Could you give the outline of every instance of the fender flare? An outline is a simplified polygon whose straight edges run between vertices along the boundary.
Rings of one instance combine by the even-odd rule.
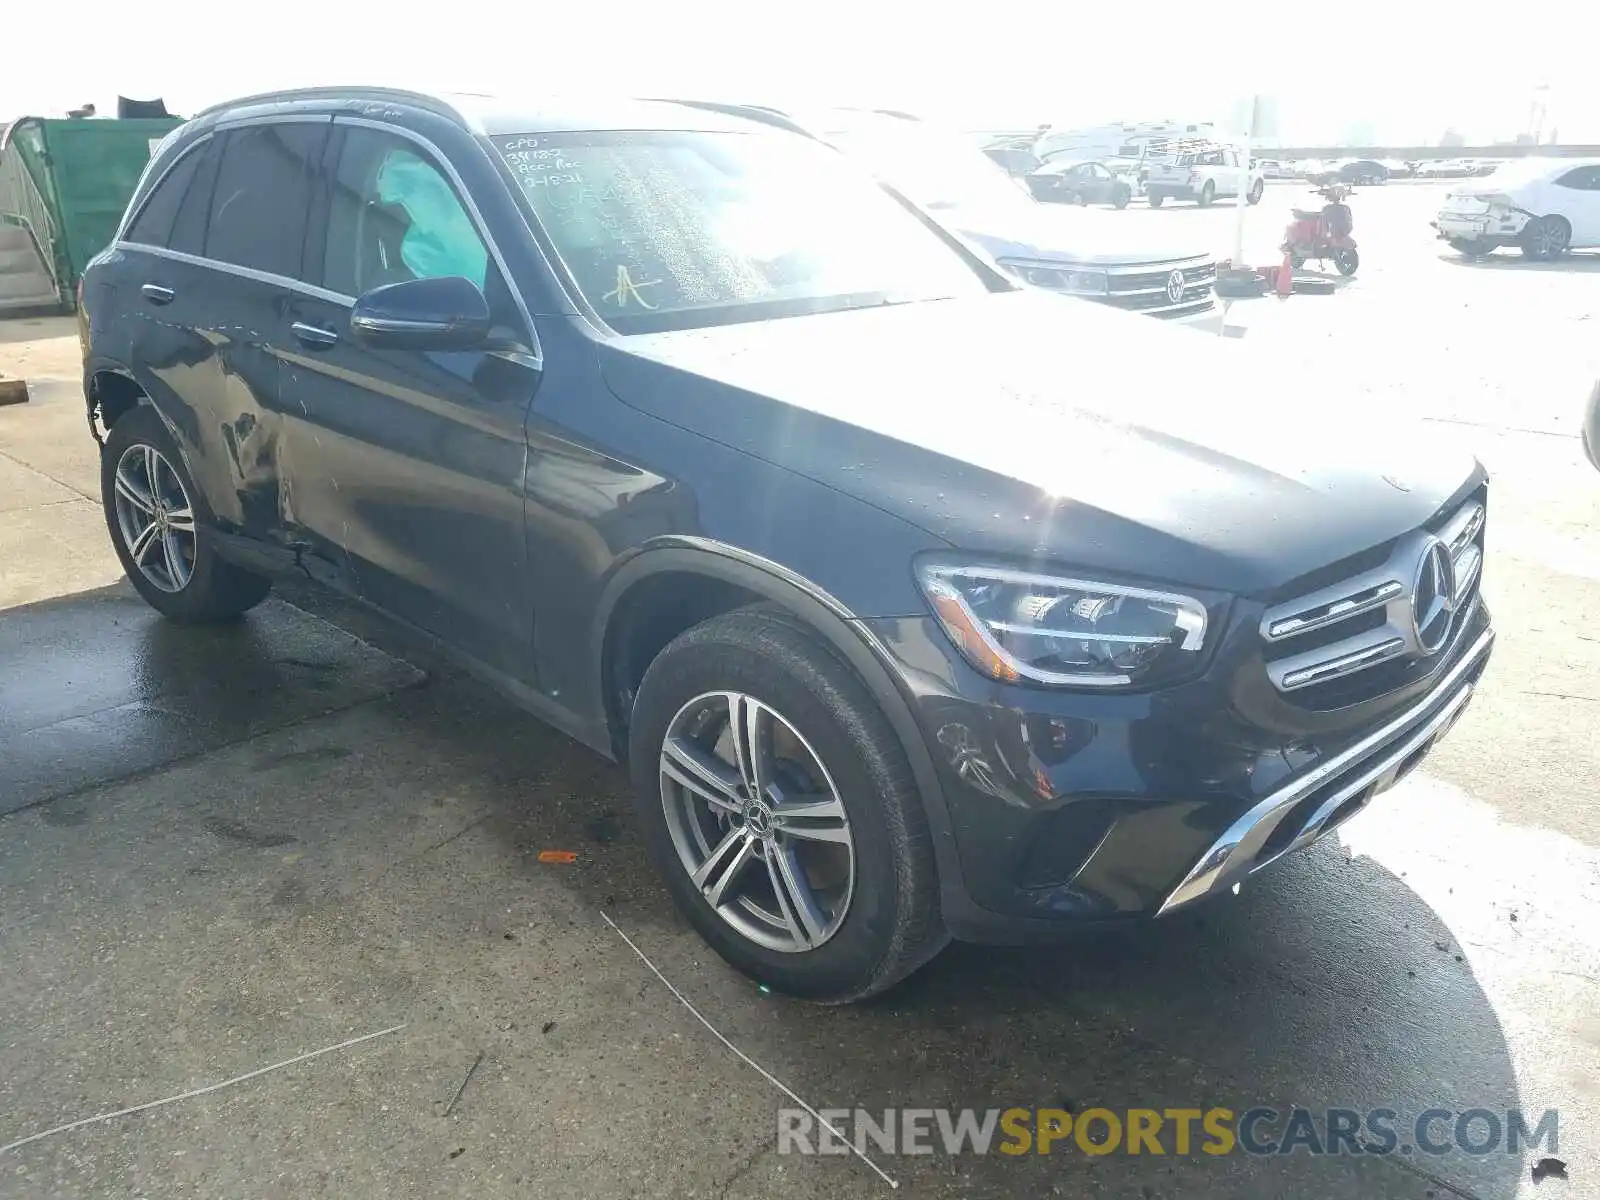
[[[163,408],[150,388],[146,387],[133,372],[115,360],[101,357],[94,357],[85,363],[83,378],[83,390],[87,425],[97,444],[103,446],[105,440],[96,424],[95,415],[99,404],[94,395],[93,382],[100,375],[114,375],[124,379],[139,389],[145,404],[156,414],[166,428],[191,479],[196,477],[188,451],[188,444],[177,424]]]
[[[853,670],[888,720],[912,770],[933,839],[943,900],[948,908],[968,905],[949,809],[933,761],[888,650],[843,603],[810,580],[772,560],[713,539],[684,535],[670,535],[648,541],[613,571],[602,589],[592,628],[592,674],[604,707],[606,691],[605,643],[613,612],[633,587],[648,578],[666,572],[694,573],[729,583],[773,601],[796,615]],[[601,718],[609,723],[609,708]]]
[[[94,355],[85,363],[82,388],[85,404],[86,418],[97,442],[103,441],[95,425],[95,414],[100,402],[95,397],[94,382],[99,376],[112,375],[124,379],[137,388],[177,440],[178,430],[168,415],[164,412],[149,388],[140,381],[134,372],[115,360]]]

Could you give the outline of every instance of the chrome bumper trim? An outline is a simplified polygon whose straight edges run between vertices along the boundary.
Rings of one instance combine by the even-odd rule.
[[[1485,630],[1453,668],[1423,700],[1344,751],[1260,801],[1229,826],[1160,905],[1159,916],[1227,887],[1292,850],[1303,847],[1332,827],[1328,822],[1345,803],[1376,782],[1378,792],[1393,783],[1405,761],[1448,728],[1464,709],[1474,689],[1472,681],[1457,687],[1462,678],[1482,663],[1494,641],[1494,630]],[[1355,767],[1352,777],[1320,805],[1301,833],[1280,852],[1258,861],[1257,854],[1279,824],[1308,795]],[[1362,760],[1390,740],[1395,742],[1373,761],[1362,766]]]

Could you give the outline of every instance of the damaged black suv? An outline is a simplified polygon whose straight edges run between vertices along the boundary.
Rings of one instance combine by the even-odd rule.
[[[263,599],[276,572],[310,573],[429,635],[536,715],[632,769],[642,832],[681,911],[726,959],[776,988],[832,1002],[864,997],[899,980],[953,937],[1004,940],[1165,914],[1217,893],[1333,828],[1414,766],[1461,713],[1488,659],[1493,633],[1479,593],[1488,493],[1478,464],[1407,451],[1404,465],[1363,464],[1364,432],[1310,426],[1338,405],[1284,412],[1281,390],[1199,397],[1149,371],[1096,373],[1096,364],[1218,358],[1199,378],[1230,378],[1227,343],[1018,285],[829,148],[793,131],[665,102],[550,110],[367,88],[255,96],[202,113],[159,146],[112,244],[88,267],[82,297],[88,415],[102,446],[106,522],[130,581],[155,608],[180,621],[229,619]]]

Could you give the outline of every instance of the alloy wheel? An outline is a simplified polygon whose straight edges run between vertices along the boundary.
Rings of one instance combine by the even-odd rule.
[[[712,910],[745,938],[774,952],[797,953],[816,949],[836,934],[848,913],[855,886],[854,842],[846,809],[824,763],[794,725],[769,705],[738,691],[701,694],[682,706],[669,723],[660,754],[661,795],[669,834],[683,869]]]
[[[1560,221],[1549,218],[1543,218],[1534,232],[1533,239],[1538,256],[1542,258],[1552,258],[1561,254],[1567,246],[1568,236],[1566,229]]]
[[[196,533],[192,504],[176,471],[158,449],[139,442],[125,450],[115,470],[115,505],[117,524],[130,560],[153,586],[166,593],[180,593],[193,578],[196,550]]]

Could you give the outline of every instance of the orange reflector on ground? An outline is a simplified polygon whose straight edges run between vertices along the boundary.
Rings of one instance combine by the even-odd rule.
[[[573,863],[577,861],[579,855],[575,852],[560,850],[546,850],[539,852],[537,858],[540,863]]]

